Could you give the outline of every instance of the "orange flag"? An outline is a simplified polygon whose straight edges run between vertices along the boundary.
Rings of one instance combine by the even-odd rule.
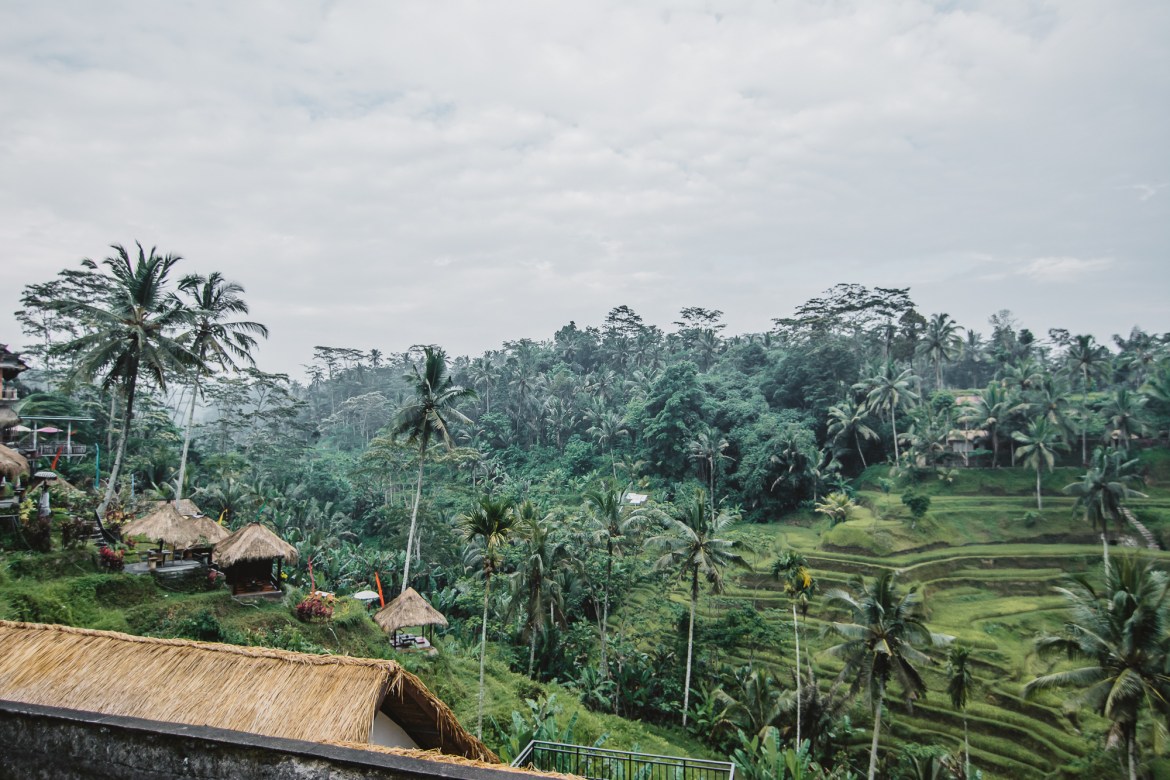
[[[385,607],[385,602],[382,587],[379,576],[377,572],[375,572],[375,578],[377,586],[380,603],[380,607]]]

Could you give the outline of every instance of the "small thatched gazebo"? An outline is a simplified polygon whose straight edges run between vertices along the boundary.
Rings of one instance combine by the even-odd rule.
[[[250,523],[215,545],[212,561],[223,570],[234,595],[280,593],[281,568],[284,561],[294,564],[298,562],[298,553],[294,547],[278,537],[275,533],[259,523]],[[274,561],[276,565],[275,577],[273,573]]]
[[[405,627],[421,627],[439,625],[444,627],[448,625],[447,619],[410,586],[405,591],[382,608],[374,617],[378,625],[391,636],[391,643],[395,648],[414,644],[414,637],[405,643],[399,639],[398,630]]]
[[[207,548],[229,537],[229,532],[221,526],[206,517],[188,517],[179,513],[169,501],[147,515],[123,526],[122,531],[123,538],[142,536],[152,540],[159,540],[161,544],[170,544],[176,550],[196,550],[200,548]]]
[[[174,507],[179,514],[185,517],[200,517],[205,514],[189,497],[175,501],[157,501],[153,502],[156,509],[161,508],[166,505]]]
[[[12,480],[14,480],[21,476],[26,476],[30,474],[30,469],[29,464],[26,458],[17,452],[0,444],[0,473]]]

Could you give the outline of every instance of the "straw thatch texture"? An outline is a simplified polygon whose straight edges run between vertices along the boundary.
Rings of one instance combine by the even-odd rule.
[[[148,515],[123,526],[122,531],[123,539],[141,535],[151,540],[160,540],[177,548],[184,549],[197,546],[214,544],[228,538],[229,532],[207,517],[185,517],[178,512],[172,504],[166,503]]]
[[[448,622],[442,614],[435,609],[419,594],[409,586],[405,591],[377,612],[374,619],[383,630],[390,634],[401,627],[433,625],[447,626]]]
[[[10,479],[15,479],[22,475],[28,475],[30,472],[28,461],[21,455],[17,452],[0,444],[0,473],[6,476]]]
[[[177,501],[157,501],[151,502],[156,510],[166,505],[170,505],[174,507],[181,516],[188,517],[194,517],[201,516],[205,514],[190,498],[185,498]]]
[[[0,430],[2,430],[19,424],[21,419],[15,411],[6,406],[0,406]]]
[[[435,751],[385,746],[369,743],[329,742],[342,747],[437,762],[460,766],[466,766],[490,770],[524,774],[536,777],[554,778],[558,780],[586,780],[578,775],[539,770],[529,767],[513,767],[500,763],[492,763],[441,753]]]
[[[177,723],[212,726],[263,735],[320,742],[367,742],[375,713],[380,709],[397,722],[420,746],[483,761],[498,761],[494,754],[460,726],[448,708],[394,661],[305,654],[273,649],[132,636],[114,632],[0,621],[0,699]]]
[[[298,553],[294,547],[278,537],[269,529],[258,523],[252,523],[240,529],[216,545],[213,554],[213,562],[225,568],[230,567],[242,562],[278,558],[282,558],[287,562],[295,565],[298,560]]]

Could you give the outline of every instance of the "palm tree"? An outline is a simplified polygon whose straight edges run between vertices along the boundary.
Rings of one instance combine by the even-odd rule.
[[[918,352],[930,358],[934,363],[936,371],[936,390],[942,389],[942,363],[955,361],[961,353],[963,341],[960,334],[963,329],[946,313],[939,313],[932,316],[927,325],[918,346]]]
[[[517,519],[511,501],[505,498],[497,499],[484,495],[470,513],[460,518],[460,526],[466,540],[472,545],[481,565],[485,583],[480,655],[477,727],[477,738],[481,738],[484,702],[485,662],[487,622],[492,575],[497,565],[496,556],[498,550],[508,539],[516,525]]]
[[[408,444],[417,446],[419,462],[416,488],[408,533],[402,587],[403,592],[409,586],[412,544],[417,545],[416,531],[426,453],[431,440],[437,434],[449,449],[453,447],[449,427],[448,418],[463,422],[471,422],[455,406],[459,401],[476,398],[474,390],[457,385],[447,373],[445,351],[438,347],[428,346],[423,348],[424,358],[422,372],[417,365],[412,366],[412,373],[404,377],[413,384],[414,398],[400,410],[394,436],[406,435]]]
[[[517,510],[519,535],[524,547],[523,557],[515,576],[517,592],[525,595],[525,632],[528,636],[529,646],[528,677],[533,677],[535,665],[535,653],[537,636],[546,632],[556,621],[559,590],[556,578],[557,571],[566,560],[567,548],[565,542],[554,539],[551,522],[555,516],[540,517],[535,505],[526,500]]]
[[[711,513],[702,488],[696,490],[692,500],[679,509],[675,516],[664,518],[665,532],[649,540],[650,545],[664,551],[654,566],[659,570],[674,570],[681,579],[690,579],[690,607],[682,724],[686,726],[688,714],[694,638],[694,619],[699,593],[701,577],[707,580],[715,593],[723,592],[723,570],[732,564],[750,570],[749,565],[736,551],[742,547],[741,543],[726,536],[726,532],[737,519],[725,510],[715,514]]]
[[[608,616],[615,554],[632,533],[637,532],[649,515],[646,510],[636,509],[626,503],[626,492],[618,489],[609,483],[603,483],[600,487],[587,491],[584,496],[587,513],[585,517],[592,540],[606,542],[606,573],[604,585],[600,625],[601,652],[600,669],[603,679],[608,677],[607,645],[608,641]]]
[[[628,438],[630,434],[629,428],[621,415],[611,411],[604,411],[595,417],[593,424],[586,432],[598,442],[600,447],[609,451],[613,473],[613,479],[617,480],[616,467],[616,460],[614,456],[614,449],[618,440],[624,437]]]
[[[1000,425],[1006,423],[1006,419],[1011,412],[1011,404],[1006,392],[1000,382],[992,382],[976,399],[965,407],[959,418],[959,422],[966,424],[971,423],[987,431],[992,444],[993,454],[993,467],[998,467],[998,448]]]
[[[1124,503],[1131,497],[1146,497],[1133,487],[1142,483],[1142,478],[1134,471],[1138,460],[1123,461],[1120,452],[1107,453],[1101,446],[1094,449],[1088,469],[1080,481],[1066,486],[1062,492],[1077,498],[1073,511],[1080,509],[1088,522],[1096,529],[1100,526],[1104,548],[1104,560],[1108,563],[1106,531],[1109,519],[1113,520],[1120,534],[1124,521],[1131,519]]]
[[[887,362],[881,370],[873,376],[855,385],[853,389],[865,392],[868,407],[878,413],[888,413],[892,429],[895,458],[895,463],[900,463],[900,454],[898,446],[898,435],[896,425],[896,415],[899,408],[908,402],[917,400],[918,396],[912,388],[917,379],[910,368],[898,372],[893,362]]]
[[[1120,445],[1121,449],[1128,453],[1130,440],[1144,429],[1146,421],[1145,407],[1148,402],[1146,398],[1124,387],[1116,389],[1109,399],[1105,411],[1107,416],[1108,430],[1113,434],[1115,446]]]
[[[908,705],[926,693],[926,684],[915,666],[932,662],[916,645],[942,646],[951,638],[930,632],[921,620],[921,598],[916,586],[903,594],[898,592],[896,571],[886,571],[868,584],[859,576],[851,580],[857,596],[838,588],[825,594],[826,606],[848,610],[851,622],[833,622],[830,628],[846,640],[826,651],[844,660],[840,680],[852,676],[851,693],[862,692],[875,713],[868,776],[872,780],[876,774],[882,707],[891,678],[897,682]]]
[[[1034,468],[1036,473],[1036,497],[1038,510],[1042,510],[1041,487],[1041,473],[1044,465],[1051,471],[1054,465],[1056,449],[1067,449],[1062,439],[1060,431],[1044,416],[1030,421],[1026,434],[1015,430],[1012,435],[1014,440],[1021,444],[1016,449],[1016,455],[1022,458],[1025,465]]]
[[[176,501],[182,498],[186,468],[197,400],[200,393],[200,380],[215,365],[225,370],[236,369],[236,358],[254,367],[255,361],[251,353],[257,344],[254,334],[267,339],[269,330],[263,324],[246,321],[224,322],[231,315],[248,313],[248,306],[241,296],[245,289],[237,283],[226,281],[218,271],[207,276],[188,275],[179,282],[178,289],[188,295],[188,304],[194,313],[195,321],[188,334],[189,342],[188,347],[199,359],[199,364],[193,372],[191,396],[175,493]]]
[[[948,694],[954,708],[961,711],[963,715],[964,733],[965,778],[971,778],[967,704],[975,686],[975,682],[970,659],[970,649],[953,643],[948,652],[946,670]]]
[[[1082,462],[1088,465],[1087,434],[1088,418],[1087,395],[1092,378],[1101,374],[1109,358],[1106,348],[1096,343],[1093,335],[1077,335],[1069,345],[1066,359],[1070,370],[1081,375],[1082,383]]]
[[[878,434],[864,422],[869,416],[869,411],[863,406],[855,403],[851,398],[847,398],[835,406],[829,408],[827,434],[832,440],[837,451],[843,451],[848,448],[842,446],[842,442],[852,440],[861,461],[863,470],[867,467],[862,448],[862,440],[879,440]]]
[[[1170,699],[1170,676],[1166,675],[1167,647],[1166,639],[1168,582],[1165,574],[1156,570],[1151,563],[1125,557],[1115,565],[1105,567],[1103,589],[1096,590],[1085,575],[1074,577],[1068,587],[1058,589],[1068,602],[1071,613],[1062,635],[1041,637],[1037,642],[1039,652],[1089,661],[1084,667],[1037,677],[1023,688],[1025,697],[1047,688],[1070,687],[1081,689],[1072,702],[1079,708],[1086,706],[1111,721],[1108,744],[1120,744],[1126,751],[1130,780],[1136,780],[1138,762],[1137,725],[1143,709],[1150,705],[1165,717]]]
[[[159,256],[154,247],[147,253],[139,243],[135,260],[121,245],[111,245],[116,254],[101,261],[108,270],[110,295],[102,306],[74,301],[62,303],[62,309],[84,316],[92,326],[88,332],[63,346],[63,352],[78,357],[71,378],[89,381],[100,376],[103,389],[119,386],[123,396],[123,419],[117,450],[106,491],[97,512],[102,517],[114,494],[133,420],[134,404],[139,375],[144,371],[164,390],[168,371],[197,367],[199,358],[170,335],[190,321],[190,312],[165,288],[170,271],[181,258],[177,255]],[[86,258],[82,265],[96,271],[98,264]]]
[[[798,751],[802,744],[802,713],[803,703],[802,676],[800,658],[799,625],[797,618],[798,603],[802,613],[807,611],[809,600],[816,590],[816,583],[807,567],[807,560],[804,555],[791,549],[781,554],[773,565],[772,572],[773,578],[783,581],[785,592],[791,597],[794,638],[796,682],[796,744]]]
[[[709,487],[709,493],[712,503],[715,499],[715,488],[716,464],[721,460],[731,460],[725,453],[730,443],[715,429],[709,427],[705,430],[700,432],[689,444],[689,458],[701,463],[708,479]]]
[[[841,492],[834,492],[825,497],[824,502],[814,503],[814,512],[823,514],[830,518],[831,525],[835,526],[849,519],[853,511],[857,506],[847,493]]]

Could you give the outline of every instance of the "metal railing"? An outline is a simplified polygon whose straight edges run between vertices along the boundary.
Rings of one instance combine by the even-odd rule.
[[[87,445],[74,444],[52,443],[39,443],[36,449],[37,456],[46,457],[54,456],[60,451],[63,457],[68,457],[83,456],[87,454]]]
[[[512,767],[530,767],[534,769],[577,775],[592,780],[734,780],[734,763],[639,753],[533,740],[512,763]]]

